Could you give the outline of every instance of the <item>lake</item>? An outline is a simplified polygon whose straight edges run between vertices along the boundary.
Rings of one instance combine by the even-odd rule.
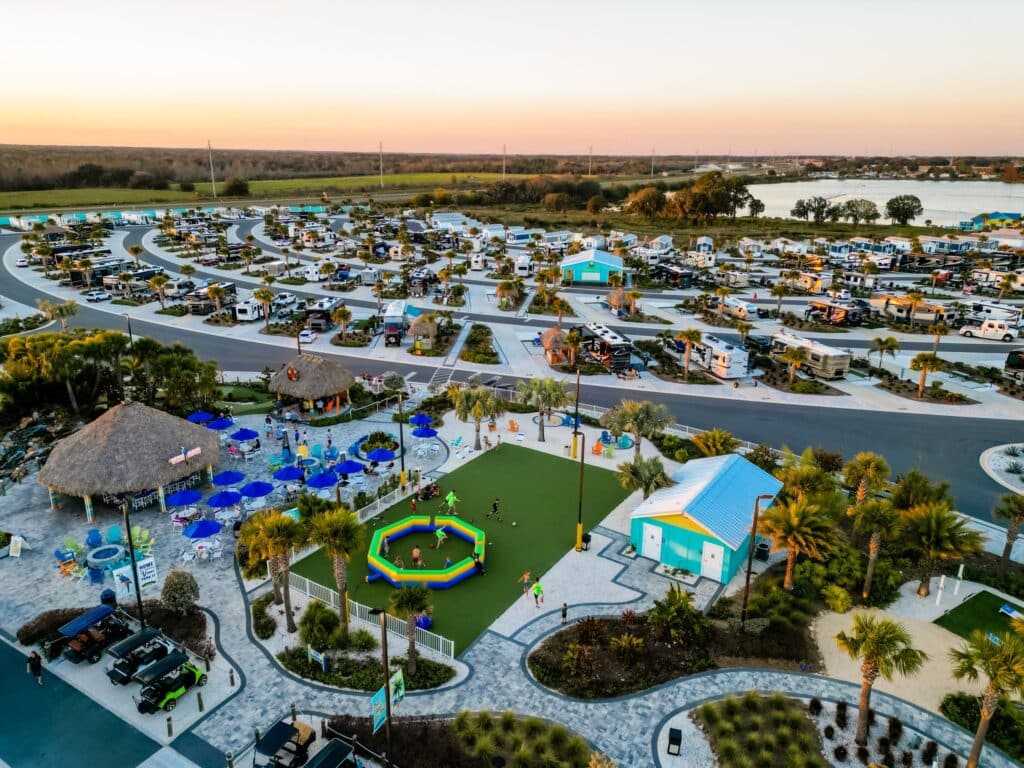
[[[995,211],[1024,212],[1024,184],[1006,184],[1002,182],[974,181],[929,181],[854,179],[847,180],[823,179],[819,180],[769,184],[753,184],[749,186],[750,193],[765,203],[765,216],[788,217],[795,201],[802,198],[821,196],[840,203],[852,198],[863,198],[875,202],[883,216],[885,204],[890,198],[903,194],[916,195],[922,202],[924,214],[911,223],[922,226],[927,218],[937,225],[954,225],[979,213]]]

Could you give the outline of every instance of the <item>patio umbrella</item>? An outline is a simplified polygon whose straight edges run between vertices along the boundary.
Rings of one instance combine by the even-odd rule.
[[[436,437],[438,433],[436,430],[425,426],[423,427],[419,427],[413,430],[412,434],[414,437],[426,439]]]
[[[223,525],[216,521],[203,519],[190,524],[183,529],[182,534],[189,539],[201,539],[216,535],[221,532]]]
[[[392,461],[395,457],[395,452],[384,448],[378,448],[371,451],[367,454],[367,458],[372,461],[379,462],[383,462]]]
[[[301,480],[304,476],[303,470],[290,464],[278,470],[273,475],[274,479],[283,482],[288,482],[297,480]]]
[[[214,420],[205,425],[209,429],[218,431],[226,429],[234,425],[234,421],[228,418],[222,417]]]
[[[243,496],[251,498],[258,498],[266,496],[273,492],[273,486],[270,482],[254,481],[243,486],[238,490]]]
[[[183,489],[168,495],[165,500],[168,505],[173,506],[186,506],[200,501],[202,497],[202,493],[194,489]]]
[[[433,418],[426,414],[421,412],[416,414],[409,418],[409,423],[418,426],[427,426],[433,422]]]
[[[355,474],[361,472],[365,469],[365,465],[353,460],[346,460],[334,466],[333,471],[341,475]]]
[[[255,439],[259,437],[259,433],[257,431],[247,428],[242,428],[230,435],[231,439],[238,441],[246,441]]]
[[[187,421],[196,424],[203,424],[214,419],[214,415],[202,410],[198,410],[186,417]]]
[[[226,470],[215,475],[212,480],[214,485],[219,486],[227,486],[234,485],[245,479],[245,475],[239,471],[231,470]]]
[[[320,472],[308,479],[306,485],[312,488],[327,488],[334,487],[339,481],[339,477],[333,472]]]
[[[241,501],[242,495],[236,491],[223,491],[213,495],[207,499],[207,504],[214,508],[222,508],[236,505]]]

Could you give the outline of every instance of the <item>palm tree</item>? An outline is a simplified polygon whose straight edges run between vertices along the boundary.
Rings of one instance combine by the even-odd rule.
[[[572,329],[564,337],[562,347],[567,352],[569,359],[569,367],[574,369],[576,361],[576,357],[582,346],[583,339],[582,335],[578,330]]]
[[[739,442],[731,433],[723,429],[715,428],[693,436],[691,440],[703,456],[710,457],[727,455],[734,452]]]
[[[835,636],[836,644],[853,659],[861,662],[862,680],[858,710],[858,719],[855,742],[862,747],[867,744],[872,686],[879,676],[891,682],[895,674],[906,676],[916,674],[928,658],[925,652],[913,647],[911,635],[903,625],[887,619],[881,619],[865,613],[858,613],[853,618],[852,632],[848,634],[843,630]]]
[[[223,299],[226,295],[226,291],[223,286],[215,284],[207,287],[207,296],[214,302],[215,308],[218,313],[221,311],[221,304]]]
[[[148,285],[156,294],[161,304],[161,308],[165,308],[165,292],[166,286],[170,279],[167,275],[162,274],[158,274],[149,279]]]
[[[136,268],[139,268],[141,266],[140,262],[140,258],[144,251],[142,247],[138,245],[133,245],[129,247],[128,246],[127,251],[133,259],[135,263]]]
[[[422,586],[404,586],[391,593],[390,604],[392,611],[400,616],[404,616],[407,623],[408,650],[406,672],[411,675],[416,673],[417,664],[416,643],[416,619],[422,614],[431,610],[429,588]]]
[[[936,354],[942,337],[949,334],[951,330],[950,326],[944,322],[938,321],[929,326],[929,331],[934,338],[935,339],[932,352]]]
[[[557,326],[561,327],[563,316],[572,314],[573,312],[572,308],[568,301],[556,295],[550,303],[549,308],[557,317]]]
[[[869,495],[881,489],[884,485],[890,473],[889,467],[884,458],[871,452],[860,452],[844,468],[844,479],[847,486],[856,488],[855,500],[858,505],[862,504],[868,500]]]
[[[74,300],[70,300],[59,303],[55,303],[47,300],[38,300],[37,305],[42,313],[46,316],[49,321],[57,320],[60,324],[62,332],[66,332],[68,328],[68,319],[77,314],[78,304]]]
[[[635,289],[632,289],[625,294],[625,298],[629,302],[630,310],[630,316],[636,316],[636,307],[637,303],[643,296],[641,292]]]
[[[1001,557],[1001,566],[1005,569],[1008,565],[1013,547],[1020,534],[1021,527],[1024,522],[1024,496],[1016,494],[1006,494],[1001,497],[999,504],[993,510],[994,517],[1007,522],[1004,547]]]
[[[186,279],[189,278],[196,273],[196,269],[193,265],[189,264],[183,264],[179,269],[179,271]]]
[[[735,329],[741,338],[741,343],[745,343],[748,336],[755,326],[751,323],[743,321],[737,321],[734,326]]]
[[[609,287],[615,288],[623,286],[623,277],[622,273],[618,272],[614,272],[608,275],[608,283]]]
[[[882,359],[884,354],[894,358],[899,350],[900,346],[899,340],[892,336],[881,338],[871,338],[870,343],[869,354],[877,352],[879,356],[878,368],[882,369]]]
[[[798,500],[807,501],[829,493],[834,490],[834,483],[831,477],[820,469],[816,464],[801,463],[785,465],[776,470],[775,475],[783,484],[785,493],[789,496]]]
[[[673,423],[674,419],[666,406],[645,401],[639,401],[623,400],[616,410],[620,410],[625,420],[626,429],[634,439],[635,459],[640,457],[641,442],[644,437],[651,438]]]
[[[914,317],[918,306],[924,301],[925,297],[924,292],[913,290],[906,293],[906,299],[909,305],[908,310],[908,324],[910,328],[914,328]]]
[[[1001,279],[998,286],[999,290],[998,299],[1001,300],[1007,291],[1013,292],[1016,287],[1016,281],[1017,279],[1015,274],[1008,272]]]
[[[920,371],[920,374],[917,398],[922,400],[926,384],[927,375],[932,372],[940,370],[944,367],[944,361],[932,352],[921,352],[914,356],[910,363],[911,370]]]
[[[789,347],[780,354],[780,359],[789,365],[789,385],[793,386],[797,372],[803,363],[807,362],[808,358],[808,353],[806,348],[802,347]]]
[[[253,290],[253,298],[261,304],[264,312],[265,326],[265,330],[269,333],[269,323],[274,296],[273,292],[267,287],[261,287]]]
[[[978,768],[987,730],[1001,700],[1010,696],[1024,697],[1024,638],[1007,633],[994,640],[980,630],[975,630],[969,637],[966,644],[950,651],[954,678],[975,682],[984,674],[987,681],[980,703],[980,721],[967,762],[967,768]]]
[[[347,634],[349,617],[348,608],[347,574],[346,567],[352,556],[362,545],[365,534],[365,527],[359,523],[357,515],[346,506],[340,505],[329,511],[313,516],[310,523],[310,540],[314,543],[322,545],[325,552],[332,563],[334,576],[339,594],[339,612],[342,632]]]
[[[927,597],[930,592],[930,579],[937,562],[944,560],[960,560],[981,550],[983,538],[980,533],[970,528],[966,519],[953,510],[947,501],[930,501],[919,504],[905,513],[903,523],[907,548],[918,556],[918,562],[923,572],[918,591],[920,597]]]
[[[761,514],[757,533],[771,538],[774,551],[787,549],[787,560],[783,588],[790,591],[793,587],[793,572],[797,557],[802,554],[817,560],[823,560],[832,549],[837,535],[832,522],[816,505],[798,499],[775,504]]]
[[[481,450],[481,439],[480,432],[483,421],[500,416],[506,411],[503,402],[494,395],[492,390],[480,386],[466,387],[453,386],[447,390],[457,416],[463,423],[472,420],[475,426],[475,439],[474,450]]]
[[[496,288],[496,294],[500,303],[507,298],[514,305],[519,295],[519,288],[517,282],[510,280],[504,280],[499,282]]]
[[[725,286],[720,286],[715,291],[715,295],[719,298],[718,309],[718,313],[720,316],[724,314],[725,302],[726,298],[732,294],[729,288]]]
[[[570,401],[570,396],[565,383],[550,377],[522,380],[517,385],[517,393],[520,400],[537,408],[539,416],[538,421],[538,441],[545,442],[545,423],[547,418],[555,409],[565,407]]]
[[[646,499],[657,489],[668,487],[671,483],[665,472],[660,458],[656,457],[647,458],[639,457],[630,462],[618,464],[618,478],[621,486],[628,491],[642,490],[644,499]]]
[[[875,569],[883,541],[897,538],[900,533],[901,514],[888,499],[872,499],[850,508],[848,513],[854,517],[854,532],[860,535],[868,535],[868,560],[862,592],[862,597],[865,601],[869,598]]]
[[[689,328],[681,330],[675,334],[674,339],[684,343],[683,368],[684,366],[684,378],[688,380],[689,369],[692,351],[693,346],[702,342],[702,334],[701,330],[694,328]]]
[[[778,282],[771,287],[771,295],[777,299],[777,316],[781,316],[783,298],[789,294],[789,288],[784,283]]]
[[[331,317],[332,321],[339,325],[342,337],[342,341],[346,341],[347,332],[347,328],[352,319],[352,312],[347,306],[341,305],[332,312]]]

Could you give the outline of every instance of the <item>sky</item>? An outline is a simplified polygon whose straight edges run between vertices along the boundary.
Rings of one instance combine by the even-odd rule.
[[[659,154],[1024,154],[1024,101],[1013,84],[1024,69],[1024,49],[997,31],[1022,28],[1024,3],[1019,0],[860,0],[628,0],[515,0],[388,0],[362,1],[114,0],[51,0],[5,6],[0,62],[0,143],[142,146],[213,146],[231,148],[368,151],[383,141],[386,151],[493,153],[532,153]]]

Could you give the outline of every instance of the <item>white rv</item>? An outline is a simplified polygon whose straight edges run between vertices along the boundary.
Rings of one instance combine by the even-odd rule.
[[[684,265],[693,267],[699,269],[709,269],[715,266],[716,260],[716,253],[702,253],[694,251],[687,251],[681,258]]]
[[[233,306],[235,318],[238,322],[250,322],[264,319],[264,308],[262,304],[254,299],[250,298],[239,302]]]
[[[333,260],[327,259],[317,261],[305,265],[302,272],[302,276],[309,282],[318,282],[330,279],[337,266]],[[324,271],[329,268],[331,271]]]
[[[693,346],[692,353],[692,359],[714,376],[723,379],[732,379],[741,378],[747,375],[748,369],[749,354],[744,348],[738,347],[710,334],[703,334],[701,342]]]
[[[731,316],[741,320],[747,320],[757,317],[757,306],[751,302],[745,301],[736,297],[728,296],[723,299],[724,306],[723,312]]]
[[[489,268],[490,261],[486,254],[482,253],[474,253],[471,257],[469,267],[473,271],[478,271],[485,270]]]
[[[812,340],[800,337],[784,329],[775,333],[772,337],[771,357],[778,359],[788,348],[803,348],[807,350],[807,361],[801,365],[800,370],[808,372],[814,376],[827,379],[844,379],[850,367],[851,355],[845,351],[830,347]]]
[[[982,323],[987,320],[997,320],[1006,322],[1010,326],[1017,329],[1022,323],[1022,308],[1013,306],[998,304],[975,303],[970,305],[966,317],[969,322]]]
[[[522,277],[532,277],[535,271],[535,264],[530,257],[526,255],[523,255],[516,258],[514,266],[514,275]]]

